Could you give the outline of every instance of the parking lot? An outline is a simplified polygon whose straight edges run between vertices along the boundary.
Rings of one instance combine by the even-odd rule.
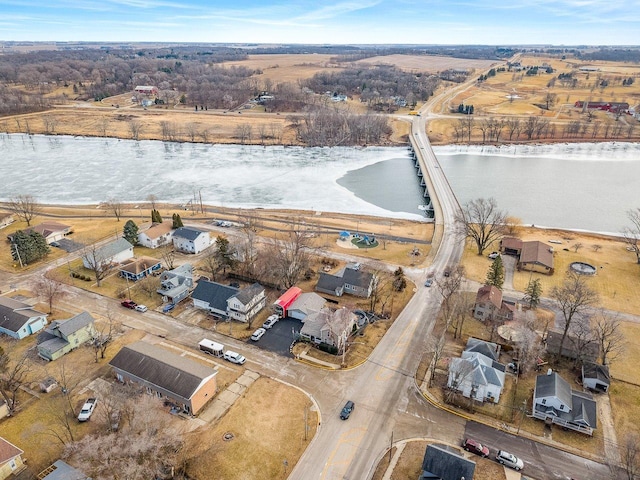
[[[66,252],[71,253],[80,250],[85,246],[82,244],[74,241],[68,238],[61,238],[57,243],[61,249],[65,250]]]
[[[265,334],[257,341],[247,340],[247,343],[257,347],[277,353],[284,356],[291,357],[290,351],[290,347],[295,337],[299,332],[302,326],[302,321],[286,318],[276,322],[272,328],[267,330]],[[255,328],[261,327],[261,325],[255,325]]]

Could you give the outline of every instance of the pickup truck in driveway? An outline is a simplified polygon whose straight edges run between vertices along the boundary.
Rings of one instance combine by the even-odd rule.
[[[88,398],[85,402],[78,416],[78,421],[83,422],[88,421],[92,414],[95,408],[97,402],[97,398]]]

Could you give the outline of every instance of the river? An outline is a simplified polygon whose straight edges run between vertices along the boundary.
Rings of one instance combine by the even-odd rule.
[[[402,147],[334,148],[270,147],[234,145],[213,145],[78,137],[13,134],[0,134],[0,198],[5,200],[19,194],[31,194],[44,203],[69,204],[92,204],[114,198],[128,202],[143,202],[151,193],[166,202],[185,203],[197,195],[207,204],[243,208],[287,208],[418,219],[424,218],[417,207],[424,199],[407,149]],[[459,146],[434,147],[436,154],[461,204],[478,197],[495,197],[501,207],[527,224],[601,232],[618,232],[627,224],[626,211],[640,206],[640,143],[600,143],[501,147]]]

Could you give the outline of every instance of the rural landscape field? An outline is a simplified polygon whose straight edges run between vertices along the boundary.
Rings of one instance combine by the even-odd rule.
[[[640,137],[640,61],[636,49],[488,47],[381,47],[172,45],[154,44],[68,46],[7,43],[0,53],[0,143],[33,135],[113,138],[141,142],[359,148],[390,146],[408,148],[424,195],[424,219],[409,220],[311,210],[244,208],[206,204],[195,197],[187,203],[168,203],[160,190],[136,202],[113,197],[108,186],[119,175],[104,164],[104,202],[54,206],[13,185],[0,196],[1,231],[6,240],[0,250],[0,401],[1,436],[11,453],[9,478],[46,480],[59,459],[91,478],[234,479],[336,478],[416,479],[446,457],[477,480],[529,478],[637,478],[640,467],[640,402],[639,347],[640,299],[636,293],[640,266],[640,204],[619,206],[629,214],[629,226],[617,236],[524,225],[486,198],[460,205],[430,146],[570,142],[637,142]],[[569,400],[563,408],[584,413],[570,418],[540,406],[565,397],[539,394],[551,374]],[[589,386],[583,373],[587,364],[606,374],[606,388]],[[88,422],[78,417],[87,399],[98,400]],[[464,442],[471,437],[490,447],[477,455]],[[31,159],[24,162],[46,183],[48,175]],[[516,455],[511,469],[500,453],[505,447]],[[533,260],[524,260],[527,243],[536,251]],[[249,182],[258,180],[250,169],[243,174]]]

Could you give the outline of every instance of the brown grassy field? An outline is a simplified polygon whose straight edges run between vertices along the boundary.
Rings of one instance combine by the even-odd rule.
[[[232,66],[243,67],[251,69],[261,70],[262,73],[254,75],[253,78],[260,82],[266,87],[267,83],[276,84],[280,83],[293,82],[310,78],[317,73],[329,70],[341,70],[339,65],[331,61],[333,55],[317,54],[300,54],[296,55],[278,54],[262,54],[260,55],[249,55],[247,60],[227,62],[222,64],[226,66]]]
[[[355,62],[356,64],[371,65],[392,65],[403,70],[414,72],[422,72],[435,73],[449,69],[469,70],[473,71],[487,69],[500,62],[493,60],[469,59],[432,55],[409,55],[396,54],[392,55],[384,55],[362,59]]]

